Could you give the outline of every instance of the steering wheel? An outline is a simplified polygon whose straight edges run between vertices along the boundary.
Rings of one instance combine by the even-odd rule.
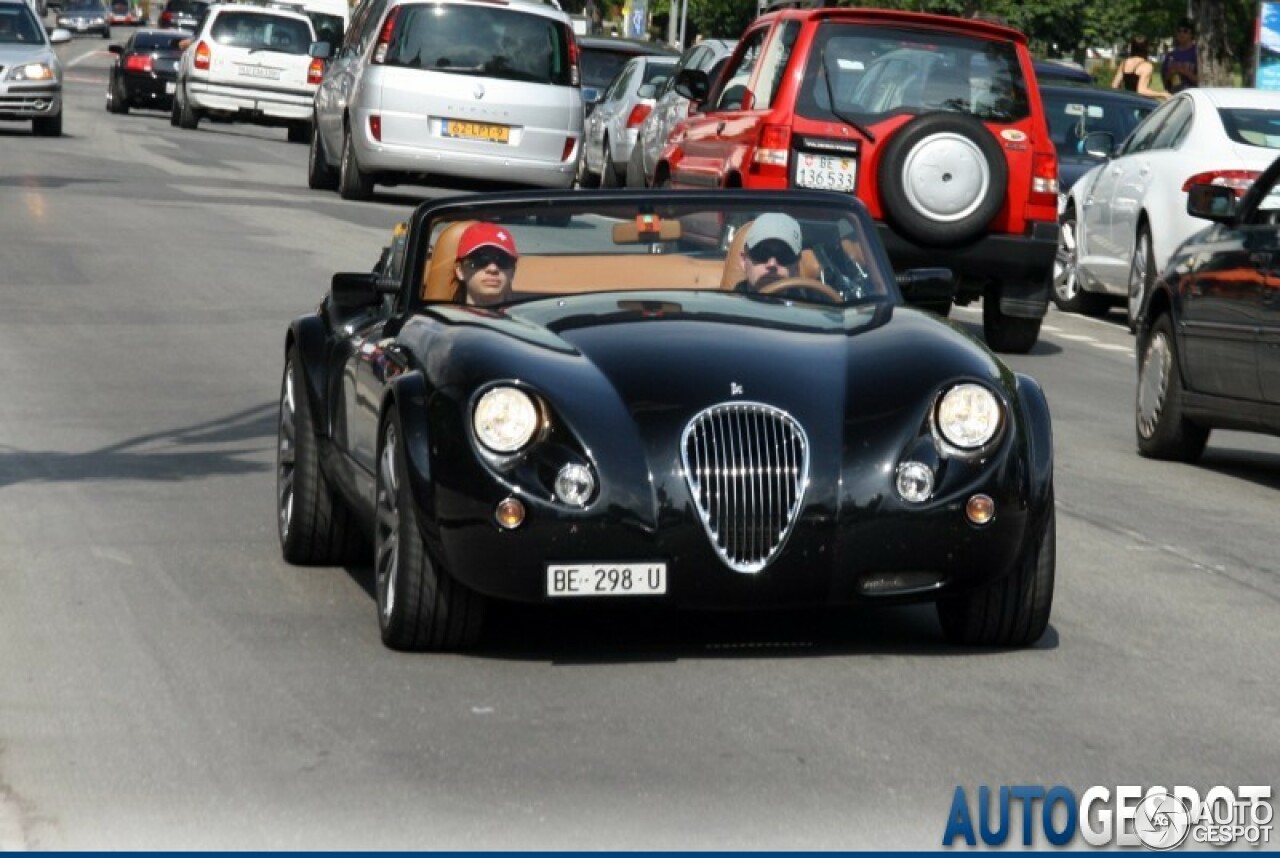
[[[818,280],[805,277],[792,277],[777,280],[755,290],[756,294],[770,295],[795,290],[806,290],[820,294],[835,304],[844,304],[844,297],[833,288]]]

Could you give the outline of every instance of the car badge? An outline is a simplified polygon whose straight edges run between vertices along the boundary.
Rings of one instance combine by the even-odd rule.
[[[476,100],[482,100],[485,94],[485,89],[483,84],[477,83],[473,90],[473,95]]]
[[[1001,138],[1010,142],[1019,143],[1027,141],[1027,136],[1023,131],[1016,129],[1005,129],[1000,132]]]
[[[731,382],[730,389],[731,396],[741,396],[744,392],[743,386],[736,382]]]

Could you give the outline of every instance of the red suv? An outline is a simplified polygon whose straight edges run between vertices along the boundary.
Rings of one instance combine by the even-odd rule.
[[[683,70],[675,89],[699,105],[672,133],[655,168],[654,182],[679,187],[818,188],[856,194],[870,209],[895,267],[948,266],[956,278],[956,304],[983,298],[984,333],[991,348],[1024,353],[1034,345],[1047,307],[1057,236],[1057,165],[1024,34],[992,23],[946,16],[864,8],[786,9],[763,15],[750,25],[714,85],[702,71]],[[950,305],[928,307],[945,315]]]

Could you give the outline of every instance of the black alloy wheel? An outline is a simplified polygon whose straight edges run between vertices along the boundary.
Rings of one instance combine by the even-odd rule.
[[[414,498],[409,486],[402,427],[394,405],[380,435],[375,502],[375,582],[379,623],[384,645],[397,650],[452,650],[470,647],[480,638],[485,612],[485,599],[451,578],[427,548],[414,509]]]
[[[937,601],[936,608],[945,636],[951,643],[966,646],[1027,647],[1038,641],[1046,630],[1051,612],[1056,566],[1056,517],[1054,493],[1050,487],[1046,508],[1036,536],[1027,540],[1020,568],[983,589],[966,595]]]
[[[348,506],[333,494],[321,470],[319,450],[306,382],[303,377],[299,352],[295,346],[289,351],[282,379],[278,418],[277,469],[277,515],[278,533],[284,558],[289,563],[300,565],[325,565],[354,562],[363,557],[365,546]]]
[[[1206,446],[1210,430],[1189,421],[1183,416],[1183,387],[1171,316],[1165,312],[1156,319],[1145,347],[1140,356],[1136,402],[1135,423],[1138,451],[1143,457],[1191,463],[1198,459]]]

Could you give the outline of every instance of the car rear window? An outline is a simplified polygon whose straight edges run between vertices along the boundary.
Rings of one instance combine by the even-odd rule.
[[[583,47],[581,51],[581,73],[583,86],[602,88],[608,85],[627,62],[634,57],[634,53]]]
[[[1133,104],[1099,95],[1082,88],[1079,92],[1060,93],[1041,90],[1041,94],[1052,140],[1059,154],[1065,156],[1081,155],[1084,138],[1092,132],[1109,132],[1116,145],[1125,140],[1141,120],[1150,113],[1154,105]]]
[[[227,46],[292,54],[306,54],[313,37],[307,24],[295,19],[244,12],[223,12],[212,24],[210,35],[215,42]]]
[[[1227,134],[1233,141],[1248,145],[1276,149],[1280,149],[1280,111],[1257,109],[1235,108],[1220,108],[1219,113]]]
[[[206,10],[208,3],[197,0],[169,0],[165,7],[166,10],[172,13],[185,13],[194,16],[198,16]]]
[[[811,118],[839,121],[839,113],[867,123],[896,113],[947,110],[968,113],[986,121],[1011,122],[1028,117],[1031,109],[1015,43],[962,35],[829,21],[821,27],[809,52],[802,90],[797,106],[801,115]]]
[[[646,62],[644,66],[643,77],[641,83],[647,83],[662,82],[668,79],[671,75],[675,67],[674,61],[670,62]]]
[[[134,45],[134,50],[178,50],[180,42],[188,37],[184,34],[144,33],[140,33],[135,36]]]
[[[552,18],[501,8],[455,4],[415,4],[400,6],[384,65],[567,86],[570,82],[568,26]]]

